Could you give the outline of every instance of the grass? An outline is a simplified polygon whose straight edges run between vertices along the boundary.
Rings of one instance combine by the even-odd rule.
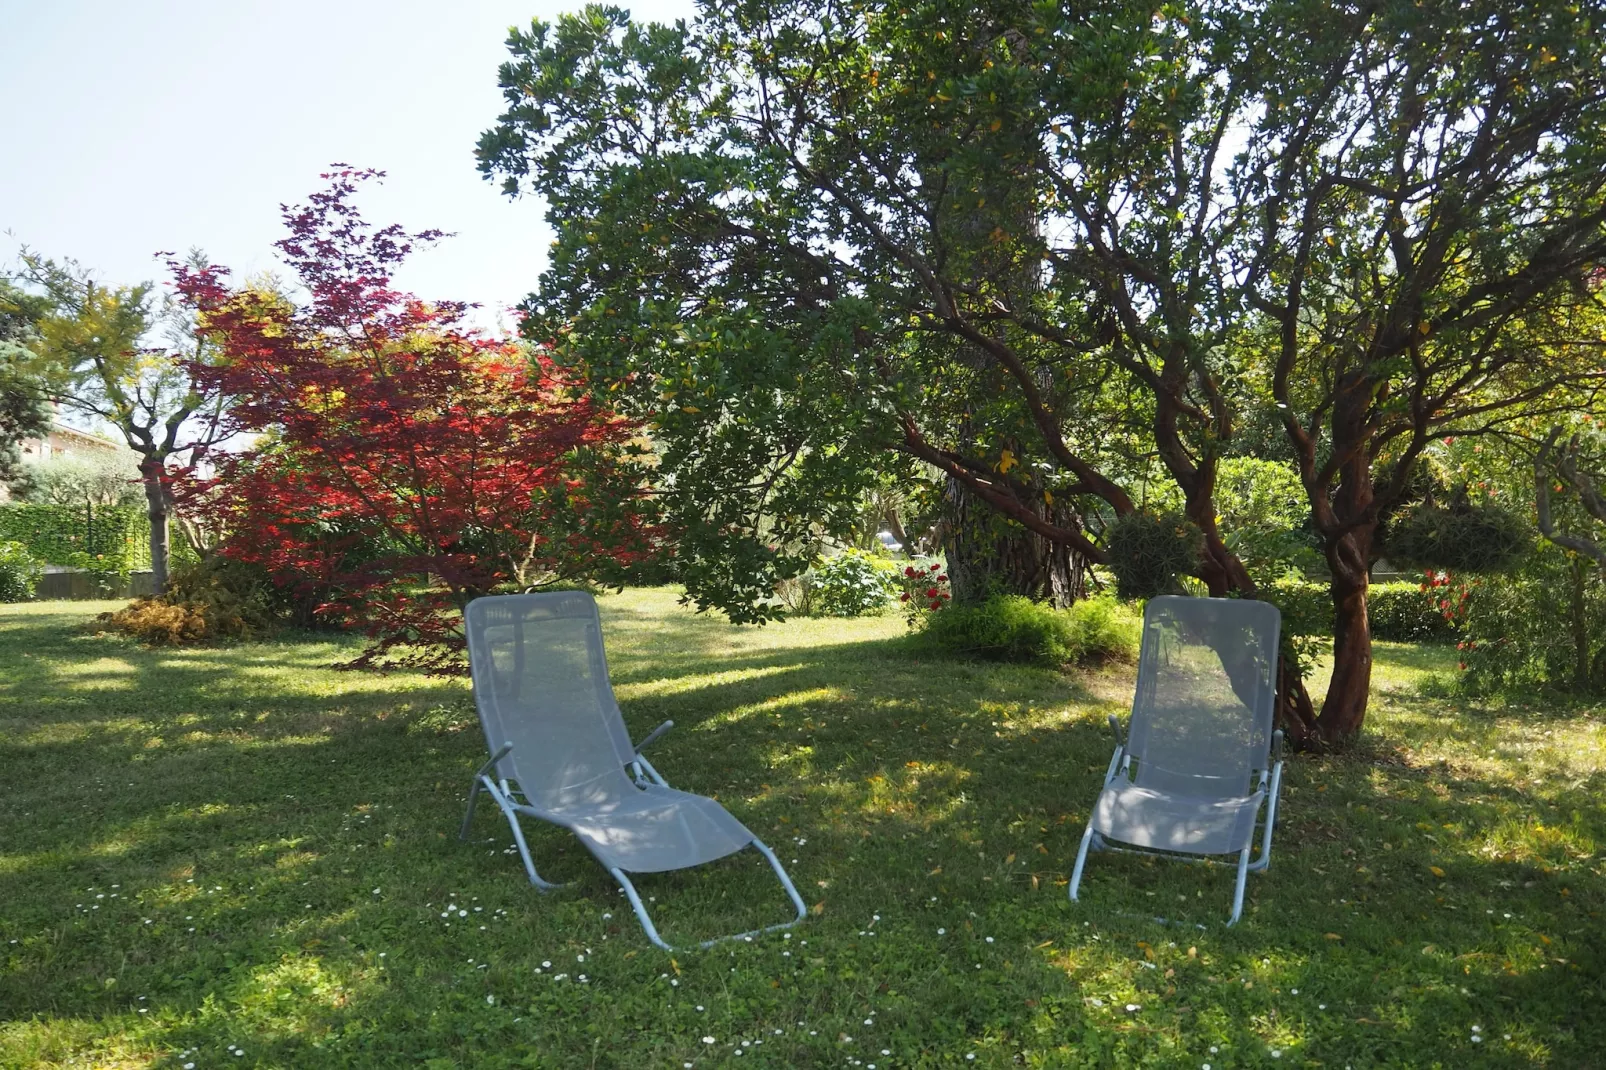
[[[330,672],[343,643],[308,637],[214,649],[150,650],[84,628],[97,604],[44,603],[0,608],[0,1066],[214,1067],[1037,1066],[1593,1066],[1606,1054],[1602,1015],[1602,709],[1474,706],[1420,697],[1417,683],[1451,666],[1444,650],[1381,645],[1368,738],[1350,755],[1291,761],[1273,869],[1252,879],[1244,922],[1224,929],[1232,881],[1227,871],[1102,855],[1091,860],[1082,904],[1067,903],[1064,882],[1110,747],[1104,717],[1130,701],[1130,669],[1076,677],[1038,669],[932,660],[901,641],[897,617],[740,629],[678,609],[672,592],[646,589],[603,600],[613,677],[633,735],[674,718],[653,757],[672,784],[716,796],[781,854],[815,913],[791,934],[669,956],[650,946],[609,878],[560,830],[532,830],[543,875],[578,883],[548,896],[527,886],[495,809],[482,807],[469,845],[454,838],[469,777],[485,753],[465,687],[454,681]],[[782,918],[785,899],[754,852],[706,868],[639,881],[668,939],[691,940]]]

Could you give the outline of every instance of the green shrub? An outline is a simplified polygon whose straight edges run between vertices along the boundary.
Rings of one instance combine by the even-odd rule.
[[[1498,573],[1517,567],[1526,557],[1532,545],[1531,522],[1512,511],[1499,506],[1460,504],[1447,508],[1421,504],[1393,522],[1388,529],[1383,550],[1391,561],[1418,568],[1466,573]]]
[[[1454,616],[1453,607],[1442,606],[1443,596],[1430,591],[1424,592],[1420,585],[1407,582],[1373,584],[1368,593],[1368,605],[1372,635],[1378,639],[1400,642],[1448,642],[1459,634],[1459,622]]]
[[[926,642],[947,653],[995,660],[1053,665],[1113,658],[1135,658],[1141,626],[1134,611],[1110,598],[1088,599],[1062,611],[1021,596],[996,595],[977,605],[953,606],[927,616],[923,633]]]
[[[828,559],[815,570],[813,600],[818,613],[828,616],[855,617],[882,611],[898,588],[897,571],[893,564],[863,551],[850,549],[839,555]]]
[[[1141,640],[1142,624],[1141,609],[1106,596],[1088,598],[1075,603],[1063,612],[1070,618],[1072,627],[1071,660],[1079,662],[1102,660],[1136,661]]]
[[[1118,594],[1125,600],[1143,600],[1173,591],[1178,577],[1197,572],[1203,549],[1203,536],[1197,527],[1177,513],[1133,512],[1115,521],[1108,530],[1106,544],[1108,566],[1115,577]]]
[[[1542,547],[1515,574],[1480,577],[1465,586],[1465,637],[1460,644],[1462,673],[1459,689],[1475,694],[1553,689],[1606,694],[1606,580],[1592,563],[1551,547]]]
[[[1455,638],[1457,625],[1444,617],[1438,596],[1422,590],[1420,585],[1406,582],[1372,584],[1368,592],[1368,609],[1373,638],[1404,642],[1443,642]],[[1283,580],[1261,591],[1262,598],[1277,605],[1282,615],[1282,631],[1289,636],[1332,636],[1334,613],[1330,588],[1326,583]]]
[[[51,564],[74,565],[74,555],[87,555],[87,560],[99,561],[106,572],[121,574],[149,567],[149,523],[143,506],[86,507],[82,505],[7,503],[0,506],[0,540],[20,542],[37,559]]]
[[[18,602],[30,600],[34,597],[36,585],[43,571],[42,565],[20,542],[0,542],[0,602]]]

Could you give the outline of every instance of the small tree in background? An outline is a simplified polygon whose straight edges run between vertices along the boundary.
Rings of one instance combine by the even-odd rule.
[[[228,429],[260,435],[254,449],[215,456],[213,477],[188,480],[184,492],[225,536],[220,553],[265,566],[278,581],[323,594],[321,612],[367,632],[375,641],[352,666],[403,664],[439,671],[461,671],[461,610],[476,596],[577,579],[606,578],[645,555],[649,543],[630,445],[633,427],[571,391],[542,354],[480,335],[462,323],[466,305],[429,304],[390,288],[391,274],[417,243],[440,236],[366,225],[349,201],[358,184],[380,173],[346,169],[327,176],[329,187],[284,215],[292,234],[277,244],[308,294],[306,305],[258,288],[229,286],[225,269],[173,264],[179,293],[195,312],[201,332],[224,358],[190,369],[211,391],[236,399],[226,418]]]
[[[143,488],[150,525],[150,558],[156,590],[166,588],[170,553],[169,521],[173,513],[172,474],[227,437],[219,419],[228,399],[201,390],[187,370],[208,363],[214,356],[181,305],[170,299],[159,301],[151,283],[113,287],[99,283],[88,269],[71,259],[52,260],[24,250],[17,279],[26,287],[20,291],[36,311],[29,361],[21,366],[40,382],[43,395],[63,408],[115,428],[136,456],[137,468],[127,474]],[[142,344],[154,327],[161,327],[167,346],[153,347]],[[198,269],[205,261],[193,252],[189,262]]]

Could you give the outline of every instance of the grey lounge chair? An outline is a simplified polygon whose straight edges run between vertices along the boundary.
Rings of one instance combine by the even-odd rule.
[[[1117,745],[1081,843],[1069,885],[1069,897],[1075,901],[1089,850],[1131,850],[1230,865],[1204,856],[1237,854],[1237,881],[1229,926],[1241,916],[1247,872],[1268,867],[1282,771],[1282,732],[1272,730],[1281,613],[1272,605],[1257,600],[1164,597],[1152,599],[1145,609],[1137,685],[1127,736],[1124,740],[1117,717],[1109,717]],[[1255,829],[1263,807],[1265,812],[1260,855],[1250,862]]]
[[[806,906],[774,853],[714,800],[670,788],[641,750],[674,724],[666,721],[636,746],[631,743],[610,686],[596,601],[583,591],[480,597],[466,606],[465,619],[476,707],[492,757],[477,771],[459,837],[466,839],[480,790],[489,794],[506,816],[531,883],[543,891],[558,887],[539,876],[520,826],[519,815],[529,815],[570,829],[621,885],[652,943],[668,951],[627,874],[669,871],[713,861],[752,845],[769,861],[798,912],[794,920],[725,939],[793,926],[806,916]]]

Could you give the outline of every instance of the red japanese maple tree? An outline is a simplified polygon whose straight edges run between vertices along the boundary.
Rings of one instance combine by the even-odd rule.
[[[307,206],[284,209],[291,236],[277,243],[307,294],[301,302],[263,287],[231,285],[226,268],[173,265],[178,291],[226,358],[192,371],[200,385],[236,399],[228,415],[234,429],[260,436],[248,452],[214,455],[210,477],[189,476],[181,488],[190,505],[227,533],[218,550],[227,557],[263,564],[275,579],[320,599],[319,613],[366,631],[374,641],[352,666],[407,664],[435,671],[462,671],[461,609],[476,596],[585,577],[603,579],[649,552],[652,532],[644,519],[631,426],[572,389],[543,354],[488,337],[465,325],[463,303],[428,303],[390,288],[392,273],[417,244],[441,235],[366,224],[350,201],[359,184],[380,174],[341,167]]]

